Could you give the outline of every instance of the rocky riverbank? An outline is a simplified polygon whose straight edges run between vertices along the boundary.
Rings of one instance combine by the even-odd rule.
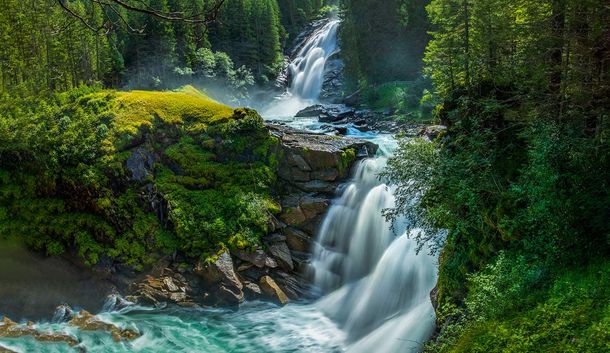
[[[279,125],[270,124],[266,126],[272,135],[280,141],[277,152],[279,180],[276,191],[280,199],[281,211],[269,224],[269,234],[262,238],[262,244],[255,249],[226,251],[219,254],[211,261],[194,263],[184,267],[185,259],[164,259],[142,279],[134,282],[129,289],[127,299],[134,302],[156,305],[171,303],[187,307],[202,305],[236,305],[247,299],[265,299],[284,304],[291,300],[297,300],[308,295],[306,272],[313,237],[340,184],[346,180],[352,167],[357,160],[374,156],[378,147],[372,143],[356,139],[308,133]]]

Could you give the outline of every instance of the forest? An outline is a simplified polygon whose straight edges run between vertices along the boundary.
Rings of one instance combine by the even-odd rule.
[[[201,284],[204,304],[239,304],[245,319],[227,310],[196,339],[175,327],[177,337],[189,337],[177,351],[204,340],[219,352],[281,352],[280,345],[292,352],[380,352],[610,352],[610,4],[604,0],[127,0],[0,0],[0,240],[18,243],[38,256],[63,258],[97,274],[107,263],[112,281],[128,272],[133,284],[165,265],[195,289]],[[296,117],[267,117],[262,109],[292,97],[297,80],[336,91],[337,101],[310,100]],[[141,324],[166,344],[173,341],[149,326],[175,325],[172,314],[192,326],[193,312],[169,313],[161,310],[156,320]],[[0,325],[0,350],[26,352],[39,343],[4,334]],[[269,315],[269,308],[244,305],[244,297],[292,303]],[[309,337],[293,334],[299,326],[281,321],[291,316],[321,330]],[[418,285],[428,310],[417,319],[415,301]],[[0,318],[9,313],[5,294],[0,289]],[[77,338],[94,352],[105,352],[85,336]],[[395,250],[402,235],[414,243],[404,251]],[[338,84],[328,86],[328,76],[339,67]],[[408,259],[394,269],[391,257]],[[376,155],[360,152],[374,143]],[[338,27],[336,38],[328,37],[335,21]],[[233,263],[217,265],[225,253]],[[359,241],[360,228],[371,238]],[[214,265],[223,273],[209,275]],[[246,319],[248,328],[233,323]],[[355,274],[363,262],[368,270]],[[268,333],[271,341],[256,340]]]

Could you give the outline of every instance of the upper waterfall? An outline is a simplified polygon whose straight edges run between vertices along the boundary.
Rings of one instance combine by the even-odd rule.
[[[324,80],[324,76],[326,61],[338,50],[337,33],[340,21],[338,20],[330,20],[323,25],[315,29],[305,40],[302,45],[296,52],[288,66],[288,72],[290,79],[290,84],[286,92],[269,106],[263,113],[264,116],[278,117],[294,116],[299,110],[318,102]]]

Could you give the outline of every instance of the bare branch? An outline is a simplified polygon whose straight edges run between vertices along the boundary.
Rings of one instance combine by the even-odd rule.
[[[226,0],[215,0],[212,6],[203,13],[188,15],[182,12],[167,12],[153,8],[144,1],[140,0],[90,0],[93,5],[97,5],[102,11],[104,19],[104,24],[98,27],[70,7],[66,0],[56,0],[63,10],[73,17],[77,19],[89,29],[95,32],[100,32],[105,29],[106,34],[113,25],[123,25],[130,33],[143,34],[144,28],[134,28],[119,10],[118,6],[130,12],[139,13],[158,18],[162,20],[177,22],[183,22],[193,24],[201,24],[207,27],[210,24],[216,21],[219,12]],[[110,10],[119,20],[114,22],[111,15],[105,10]],[[137,6],[134,2],[141,4]]]

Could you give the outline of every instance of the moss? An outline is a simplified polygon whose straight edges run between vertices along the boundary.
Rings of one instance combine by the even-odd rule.
[[[34,248],[56,255],[70,249],[76,250],[88,264],[94,264],[103,256],[114,258],[140,269],[153,262],[158,256],[179,250],[192,257],[208,257],[227,247],[247,247],[255,245],[267,230],[269,217],[279,206],[269,195],[269,187],[275,180],[277,142],[264,128],[261,116],[251,109],[233,109],[215,102],[190,86],[177,91],[167,92],[134,91],[130,92],[83,90],[56,96],[44,101],[23,102],[22,108],[2,110],[12,113],[7,117],[0,117],[0,126],[11,126],[0,130],[1,137],[8,142],[0,148],[0,178],[7,182],[0,183],[0,231],[3,236],[20,239]],[[131,174],[125,166],[135,147],[144,148],[156,161],[147,178],[140,183],[129,180]],[[13,163],[13,156],[21,155],[26,150],[29,156],[26,163]],[[10,106],[0,101],[1,108]],[[153,198],[157,206],[151,207]]]
[[[352,148],[347,148],[341,152],[340,157],[338,168],[339,172],[342,173],[349,170],[350,165],[356,160],[356,150]]]

